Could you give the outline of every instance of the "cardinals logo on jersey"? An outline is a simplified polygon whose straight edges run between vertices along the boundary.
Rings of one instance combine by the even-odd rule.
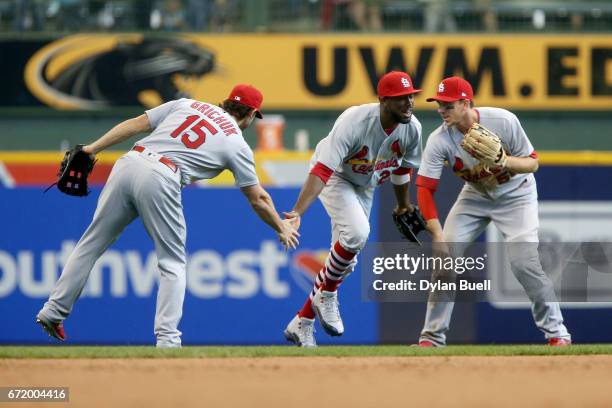
[[[464,167],[464,165],[462,159],[458,157],[455,157],[455,163],[453,167],[453,171],[456,173],[461,171]]]
[[[486,188],[493,188],[498,185],[509,181],[513,174],[506,169],[498,168],[491,168],[491,171],[484,170],[484,164],[478,163],[474,168],[466,168],[464,163],[461,158],[455,156],[455,162],[453,166],[453,170],[456,175],[466,181],[480,184]]]
[[[355,173],[364,174],[368,174],[373,170],[374,162],[367,159],[369,151],[369,147],[364,145],[357,153],[344,162],[352,165],[352,169]]]
[[[391,148],[392,152],[396,154],[397,158],[401,158],[403,155],[403,153],[400,148],[399,140],[395,140],[391,145]]]
[[[357,164],[367,164],[371,162],[365,158],[367,157],[367,156],[369,152],[369,147],[364,145],[357,153],[346,160],[345,163],[354,165]]]

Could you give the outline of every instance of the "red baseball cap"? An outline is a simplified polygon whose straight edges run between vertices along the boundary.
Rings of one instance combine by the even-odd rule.
[[[420,89],[416,89],[413,87],[413,83],[410,77],[407,73],[399,71],[391,71],[383,76],[379,81],[377,87],[377,93],[379,97],[390,97],[413,94],[421,91]]]
[[[260,110],[263,100],[263,95],[258,89],[251,85],[245,84],[237,84],[232,90],[230,94],[227,99],[247,106],[255,110],[257,118],[263,118]]]
[[[437,101],[446,102],[452,102],[463,99],[469,100],[473,100],[473,89],[469,82],[462,78],[454,76],[453,77],[445,78],[438,86],[437,97],[431,97],[426,99],[427,102]]]

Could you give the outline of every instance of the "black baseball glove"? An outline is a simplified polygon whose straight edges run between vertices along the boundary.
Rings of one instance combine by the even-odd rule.
[[[416,206],[413,212],[406,212],[400,215],[393,213],[393,219],[398,229],[403,236],[410,241],[421,245],[421,244],[417,237],[418,233],[426,228],[426,222],[419,210]]]
[[[89,194],[88,183],[88,177],[92,170],[96,162],[93,156],[83,151],[84,145],[76,145],[74,148],[66,152],[59,169],[57,182],[51,185],[47,190],[56,185],[61,192],[73,196],[85,196]]]

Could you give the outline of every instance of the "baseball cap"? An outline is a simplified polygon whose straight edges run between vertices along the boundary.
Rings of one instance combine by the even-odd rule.
[[[232,90],[230,94],[227,99],[247,106],[255,110],[257,118],[263,118],[260,110],[263,100],[263,95],[258,89],[251,85],[245,84],[237,84]]]
[[[377,87],[377,93],[379,97],[390,97],[413,94],[421,91],[420,89],[416,89],[413,87],[413,83],[410,77],[407,73],[399,71],[391,71],[383,76],[379,81]]]
[[[428,102],[436,101],[447,102],[452,102],[463,99],[469,100],[473,100],[473,89],[469,82],[462,78],[454,76],[442,80],[438,86],[437,96],[428,98],[425,100]]]

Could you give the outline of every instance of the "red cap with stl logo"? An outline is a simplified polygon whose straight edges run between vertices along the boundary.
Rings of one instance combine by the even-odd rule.
[[[390,97],[413,94],[422,91],[419,89],[415,89],[412,81],[410,77],[407,73],[399,71],[391,71],[383,76],[379,81],[377,87],[377,93],[379,97]]]
[[[227,99],[247,106],[255,110],[257,118],[263,118],[260,110],[263,100],[263,95],[258,89],[251,85],[245,84],[237,84],[232,90],[230,94]]]
[[[437,96],[433,97],[427,98],[427,102],[437,101],[446,102],[452,102],[463,99],[469,100],[473,100],[473,92],[472,87],[469,82],[462,78],[454,76],[444,79],[438,86]]]

